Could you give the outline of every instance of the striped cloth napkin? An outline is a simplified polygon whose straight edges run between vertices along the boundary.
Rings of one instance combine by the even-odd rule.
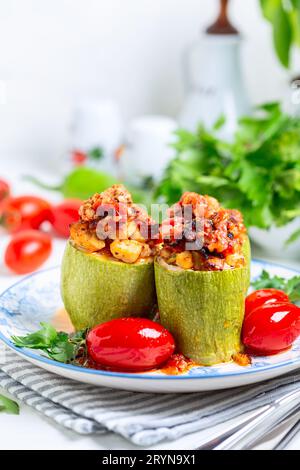
[[[66,428],[81,434],[103,433],[110,431],[117,433],[137,445],[150,446],[165,440],[175,440],[187,434],[213,426],[271,402],[284,394],[299,388],[300,384],[300,371],[255,385],[228,390],[187,394],[151,394],[123,391],[91,386],[57,376],[23,360],[12,352],[7,350],[5,363],[0,365],[0,386],[15,397]]]

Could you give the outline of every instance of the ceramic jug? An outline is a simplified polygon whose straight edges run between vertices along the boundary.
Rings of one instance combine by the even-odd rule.
[[[240,50],[242,38],[237,29],[232,26],[227,15],[228,0],[220,0],[220,12],[217,19],[194,44],[189,47],[184,55],[183,61],[186,95],[183,108],[179,117],[180,126],[193,132],[201,121],[210,129],[220,116],[224,115],[226,121],[220,133],[225,137],[230,138],[235,131],[239,117],[249,112],[249,105],[242,75],[240,59]]]

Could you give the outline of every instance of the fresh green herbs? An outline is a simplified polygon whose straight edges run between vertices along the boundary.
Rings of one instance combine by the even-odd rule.
[[[276,275],[271,277],[267,271],[263,270],[259,278],[252,282],[252,286],[257,290],[259,289],[272,288],[278,289],[284,291],[288,295],[291,302],[296,302],[300,301],[300,276],[295,276],[289,279],[285,279]]]
[[[300,216],[300,120],[289,116],[282,112],[278,103],[270,103],[259,107],[253,117],[246,117],[240,120],[239,127],[233,142],[229,143],[219,139],[217,135],[218,122],[211,132],[200,126],[195,134],[184,130],[177,131],[178,139],[174,146],[176,155],[167,168],[163,178],[156,191],[156,196],[170,204],[178,200],[184,191],[194,191],[213,196],[220,200],[225,207],[240,209],[247,225],[266,229],[274,225],[281,226]],[[300,231],[292,236],[292,242],[300,235]]]
[[[18,415],[19,413],[19,405],[14,401],[0,394],[0,412],[4,412],[6,413]]]
[[[85,330],[69,335],[63,332],[57,332],[52,325],[42,322],[41,325],[42,328],[36,332],[25,336],[12,336],[11,338],[15,346],[22,348],[37,349],[44,351],[51,359],[64,363],[76,363],[79,357],[83,359],[86,355],[86,345],[85,340],[87,331]]]
[[[290,64],[290,53],[293,45],[300,47],[300,4],[299,0],[260,0],[260,4],[263,15],[272,25],[273,40],[276,53],[281,63],[284,67],[288,68]]]

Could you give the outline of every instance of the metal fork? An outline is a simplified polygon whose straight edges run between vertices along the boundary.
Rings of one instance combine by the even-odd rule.
[[[294,438],[299,432],[300,434],[300,420],[299,418],[298,420],[287,432],[277,445],[274,448],[274,450],[284,450],[287,446]],[[300,413],[300,412],[297,413],[297,414],[300,419]]]
[[[267,405],[253,412],[237,424],[232,425],[228,425],[226,429],[198,447],[197,450],[212,449],[218,450],[241,449],[248,449],[261,438],[280,424],[289,416],[300,408],[300,389],[287,394],[276,400],[273,404]]]

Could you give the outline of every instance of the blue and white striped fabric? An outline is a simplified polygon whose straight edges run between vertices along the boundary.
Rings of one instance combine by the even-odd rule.
[[[80,434],[104,433],[110,431],[117,433],[137,445],[150,446],[162,441],[177,439],[185,435],[220,423],[237,416],[245,412],[272,402],[277,398],[300,387],[300,371],[253,386],[229,390],[205,393],[181,394],[177,395],[171,394],[165,395],[138,393],[95,387],[65,379],[36,367],[9,351],[6,356],[5,364],[0,366],[0,386],[22,402],[30,406],[59,424]]]

